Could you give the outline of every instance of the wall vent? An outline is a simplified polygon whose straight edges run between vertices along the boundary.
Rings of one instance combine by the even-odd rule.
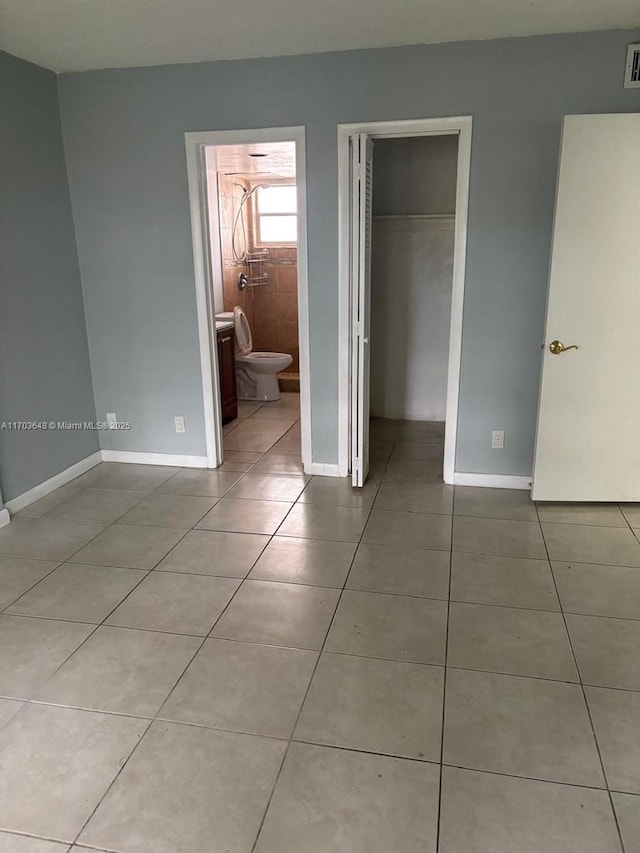
[[[628,49],[625,74],[624,88],[640,88],[640,43],[629,44]]]

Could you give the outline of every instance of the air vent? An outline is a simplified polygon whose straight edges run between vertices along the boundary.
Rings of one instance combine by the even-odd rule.
[[[640,88],[640,43],[636,43],[628,46],[627,60],[626,64],[624,88]]]

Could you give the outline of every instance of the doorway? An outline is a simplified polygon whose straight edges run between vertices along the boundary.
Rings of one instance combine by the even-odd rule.
[[[338,134],[340,197],[340,475],[351,475],[354,485],[362,485],[367,476],[369,451],[369,417],[375,415],[404,421],[406,436],[429,434],[444,440],[444,450],[440,450],[444,483],[455,483],[455,459],[471,141],[471,117],[340,125]],[[376,183],[375,156],[391,160],[385,179]],[[422,287],[421,271],[410,268],[415,263],[427,263],[423,274],[430,277],[429,288]],[[426,174],[431,157],[439,172],[423,183],[420,168]],[[374,284],[374,307],[371,302],[372,272]],[[396,262],[390,261],[389,253],[395,251]]]
[[[219,467],[227,457],[227,465],[258,465],[265,473],[312,472],[309,364],[308,301],[304,127],[185,134],[187,151],[208,466]],[[277,372],[264,380],[249,359],[261,354],[271,367],[280,355]],[[247,352],[241,352],[239,332],[240,323],[249,335]],[[228,390],[230,379],[237,405]]]

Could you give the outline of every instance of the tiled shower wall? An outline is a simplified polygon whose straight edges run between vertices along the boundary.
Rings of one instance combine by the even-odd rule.
[[[251,325],[254,350],[290,353],[293,357],[293,362],[286,372],[299,374],[298,312],[297,295],[297,249],[293,247],[278,247],[269,249],[269,260],[263,264],[263,271],[269,275],[268,283],[239,291],[237,286],[238,276],[243,272],[248,273],[247,266],[234,261],[231,243],[233,217],[237,211],[242,192],[239,188],[233,186],[235,178],[221,175],[219,179],[223,264],[224,311],[231,311],[237,304],[242,307]],[[245,218],[251,243],[251,223]]]
[[[232,248],[232,235],[233,219],[242,196],[242,189],[234,186],[235,178],[224,175],[218,175],[218,186],[223,274],[224,311],[231,311],[238,305],[243,308],[255,337],[255,322],[253,306],[252,289],[246,288],[242,292],[238,288],[238,277],[243,272],[247,272],[246,265],[237,263],[234,259]]]

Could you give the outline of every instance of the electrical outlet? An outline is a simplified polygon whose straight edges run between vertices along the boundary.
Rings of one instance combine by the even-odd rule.
[[[492,441],[491,445],[492,449],[504,449],[504,430],[493,430],[492,433]]]
[[[116,413],[106,413],[106,418],[109,429],[115,429],[117,424],[117,417]]]
[[[174,416],[175,432],[178,433],[186,433],[184,418],[183,416]]]

